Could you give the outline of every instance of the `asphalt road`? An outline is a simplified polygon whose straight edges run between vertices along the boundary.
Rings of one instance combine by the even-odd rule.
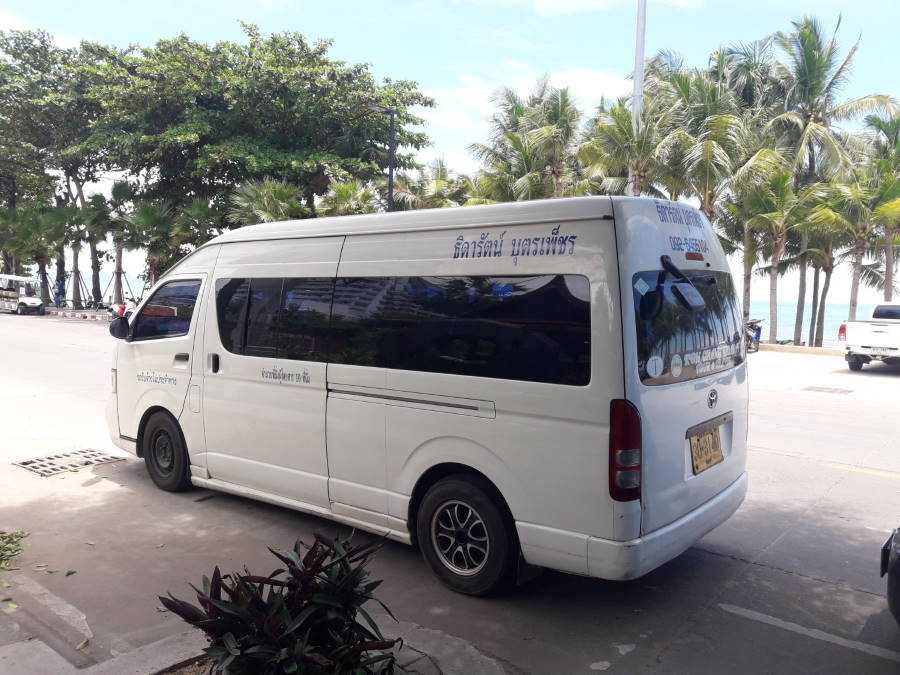
[[[883,580],[878,577],[879,550],[890,529],[900,525],[900,448],[897,443],[899,369],[876,365],[851,374],[840,358],[764,352],[750,356],[752,388],[748,499],[735,516],[680,557],[636,582],[614,583],[548,572],[503,598],[476,599],[455,595],[438,584],[413,549],[389,542],[379,555],[373,570],[386,581],[379,593],[399,618],[458,636],[511,665],[512,672],[555,675],[605,671],[623,673],[897,673],[900,669],[900,630],[887,611]],[[260,503],[199,489],[174,496],[154,489],[139,460],[132,459],[44,479],[9,463],[19,459],[79,448],[110,449],[102,413],[109,385],[109,356],[113,343],[104,325],[47,318],[0,315],[0,529],[30,531],[17,572],[1,572],[2,594],[13,597],[20,609],[0,615],[0,647],[35,636],[77,665],[85,666],[183,630],[178,618],[158,611],[154,595],[168,591],[189,597],[188,581],[195,583],[217,563],[226,570],[275,568],[265,546],[288,547],[296,537],[341,529],[330,522]],[[74,649],[89,634],[88,647]]]

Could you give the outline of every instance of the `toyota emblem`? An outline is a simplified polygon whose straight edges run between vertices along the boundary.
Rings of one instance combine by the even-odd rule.
[[[718,395],[717,390],[713,389],[707,394],[707,403],[709,408],[714,408],[717,404],[718,399]]]

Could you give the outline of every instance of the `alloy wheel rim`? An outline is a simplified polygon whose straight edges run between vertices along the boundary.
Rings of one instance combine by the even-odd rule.
[[[480,514],[470,505],[458,500],[450,500],[440,505],[435,511],[431,520],[431,536],[433,547],[441,563],[453,573],[463,576],[471,576],[478,573],[484,568],[490,553],[490,543],[486,527]]]

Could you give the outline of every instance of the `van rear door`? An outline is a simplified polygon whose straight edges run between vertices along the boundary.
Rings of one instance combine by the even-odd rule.
[[[660,200],[614,199],[621,282],[626,396],[637,407],[641,418],[642,444],[641,487],[642,533],[649,533],[680,518],[726,489],[744,473],[746,460],[747,378],[740,306],[726,258],[717,237],[706,218],[691,206]]]

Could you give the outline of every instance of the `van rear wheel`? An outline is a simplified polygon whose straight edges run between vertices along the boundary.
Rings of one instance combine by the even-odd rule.
[[[508,588],[513,583],[518,551],[512,523],[499,505],[493,489],[487,481],[475,475],[459,474],[441,480],[429,489],[420,506],[417,518],[417,539],[424,558],[438,578],[452,590],[468,595],[485,595]]]
[[[155,484],[163,490],[174,492],[183,491],[191,487],[189,461],[181,431],[176,421],[168,413],[156,412],[148,419],[142,437],[142,452],[149,475]]]
[[[848,365],[850,370],[856,372],[862,370],[863,364],[863,360],[857,357],[855,357],[848,360]]]

